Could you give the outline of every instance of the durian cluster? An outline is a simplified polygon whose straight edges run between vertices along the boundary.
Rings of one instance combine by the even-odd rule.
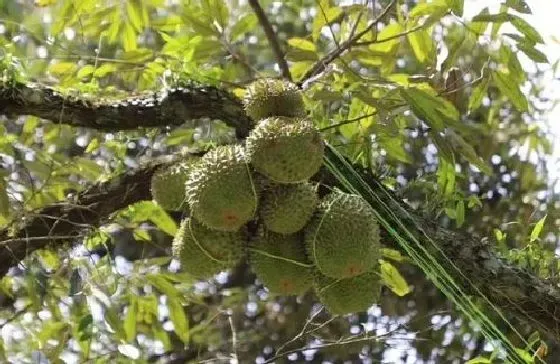
[[[218,146],[198,160],[183,162],[154,174],[152,181],[152,194],[155,201],[165,209],[189,212],[189,217],[183,220],[173,242],[173,253],[181,262],[183,270],[198,278],[209,278],[217,273],[234,267],[243,259],[247,259],[257,277],[272,293],[286,295],[301,295],[313,287],[320,300],[332,314],[341,314],[364,311],[377,300],[381,288],[377,271],[380,254],[379,231],[373,209],[362,197],[333,190],[320,199],[317,186],[309,181],[321,168],[324,151],[324,142],[319,132],[306,117],[301,91],[291,83],[278,80],[259,80],[248,87],[244,101],[246,114],[257,122],[247,139],[245,145]]]

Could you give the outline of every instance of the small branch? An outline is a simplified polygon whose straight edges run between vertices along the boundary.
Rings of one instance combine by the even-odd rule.
[[[362,37],[373,29],[378,23],[382,21],[389,12],[392,7],[396,4],[396,0],[392,0],[388,6],[362,31],[349,38],[338,47],[334,49],[314,64],[303,76],[299,83],[302,84],[309,79],[324,71],[327,66],[341,56],[359,41]]]
[[[291,81],[292,77],[290,72],[289,67],[285,58],[284,53],[281,48],[277,37],[275,32],[258,0],[249,0],[249,3],[257,17],[263,29],[275,56],[279,67],[281,71],[284,78]]]

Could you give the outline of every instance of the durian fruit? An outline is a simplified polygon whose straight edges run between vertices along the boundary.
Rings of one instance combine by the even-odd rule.
[[[256,81],[249,85],[245,92],[245,96],[243,101],[246,113],[249,117],[256,121],[272,116],[298,117],[305,116],[305,109],[302,94],[295,84],[284,80],[272,79],[262,79]]]
[[[188,206],[185,194],[185,183],[188,178],[194,160],[190,160],[171,165],[171,166],[160,168],[153,173],[151,180],[151,192],[153,200],[165,210],[174,211],[188,210]]]
[[[260,281],[273,293],[285,295],[300,295],[304,293],[311,287],[313,279],[312,266],[306,258],[302,234],[281,235],[261,229],[256,238],[251,243],[249,250],[249,259],[251,267]]]
[[[278,233],[285,234],[290,234],[301,230],[310,219],[318,203],[318,199],[316,186],[310,183],[305,183],[285,185],[273,185],[265,190],[262,195],[259,210],[263,223],[268,230]]]
[[[333,315],[361,312],[365,311],[379,300],[381,285],[379,276],[374,272],[367,272],[354,277],[343,279],[337,279],[328,277],[323,275],[319,272],[315,272],[314,277],[314,285],[315,291],[320,301],[327,309]]]
[[[202,224],[191,218],[186,218],[182,222],[174,238],[172,245],[172,254],[180,260],[182,269],[193,276],[202,279],[211,277],[220,272],[234,267],[244,255],[244,247],[246,239],[246,230],[242,229],[234,232],[225,232],[209,229]]]
[[[282,183],[294,183],[306,181],[320,169],[323,160],[324,144],[319,132],[308,119],[292,119],[281,117],[272,117],[263,120],[251,132],[246,141],[247,156],[249,161],[257,171],[275,182]]]
[[[252,176],[243,148],[239,146],[228,145],[218,147],[206,154],[192,170],[186,183],[186,195],[192,215],[198,220],[210,228],[222,231],[234,231],[240,228],[254,217],[257,209],[258,194]]]
[[[380,255],[380,242],[379,227],[372,208],[361,196],[335,190],[323,198],[319,205],[315,214],[305,229],[305,242],[308,255],[321,273],[332,278],[347,278],[359,275],[371,270],[376,266]]]

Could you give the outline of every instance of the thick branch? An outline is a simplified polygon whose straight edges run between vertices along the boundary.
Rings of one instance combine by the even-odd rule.
[[[276,60],[284,78],[291,81],[292,77],[286,60],[283,52],[280,46],[277,36],[264,11],[257,0],[249,0],[249,3],[258,19],[260,24],[263,29],[275,56]]]
[[[14,234],[10,234],[8,229],[0,231],[0,277],[4,276],[8,271],[10,267],[15,265],[33,251],[50,246],[60,246],[72,240],[72,236],[79,237],[90,227],[99,226],[110,214],[138,201],[151,199],[150,188],[150,181],[152,173],[163,164],[151,164],[133,173],[125,174],[107,182],[95,185],[85,190],[69,201],[53,204],[27,216]]]
[[[15,115],[32,115],[55,122],[70,125],[112,131],[151,127],[163,127],[171,125],[180,125],[188,120],[205,118],[222,120],[228,125],[236,129],[238,136],[242,137],[247,135],[251,122],[241,108],[239,100],[226,91],[213,87],[192,86],[183,88],[172,89],[159,93],[123,100],[109,101],[89,101],[85,99],[63,95],[49,87],[38,85],[16,83],[12,85],[0,85],[0,114]]]
[[[396,4],[396,0],[392,0],[388,6],[363,30],[355,34],[341,44],[315,63],[303,76],[300,82],[302,84],[308,80],[324,71],[328,65],[340,57],[355,44],[365,35],[371,31],[378,23],[382,21],[389,12],[392,7]]]

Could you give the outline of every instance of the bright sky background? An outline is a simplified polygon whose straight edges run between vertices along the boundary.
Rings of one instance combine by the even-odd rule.
[[[550,62],[550,65],[544,64],[539,65],[540,70],[549,70],[546,72],[545,93],[552,100],[560,100],[560,71],[554,75],[552,71],[552,65],[560,59],[560,1],[554,0],[525,0],[533,12],[531,15],[523,15],[528,22],[538,30],[545,40],[545,44],[537,47],[546,54]],[[543,122],[553,135],[554,154],[550,159],[548,165],[548,170],[552,181],[560,178],[560,104],[551,109]],[[477,14],[485,7],[490,7],[490,13],[494,13],[498,12],[501,1],[494,0],[490,1],[486,0],[466,0],[464,17],[468,19]],[[520,56],[520,60],[525,68],[529,71],[535,70],[534,63],[523,56]],[[560,181],[555,187],[555,192],[560,193]],[[504,27],[503,31],[511,32],[513,28],[508,28]]]

